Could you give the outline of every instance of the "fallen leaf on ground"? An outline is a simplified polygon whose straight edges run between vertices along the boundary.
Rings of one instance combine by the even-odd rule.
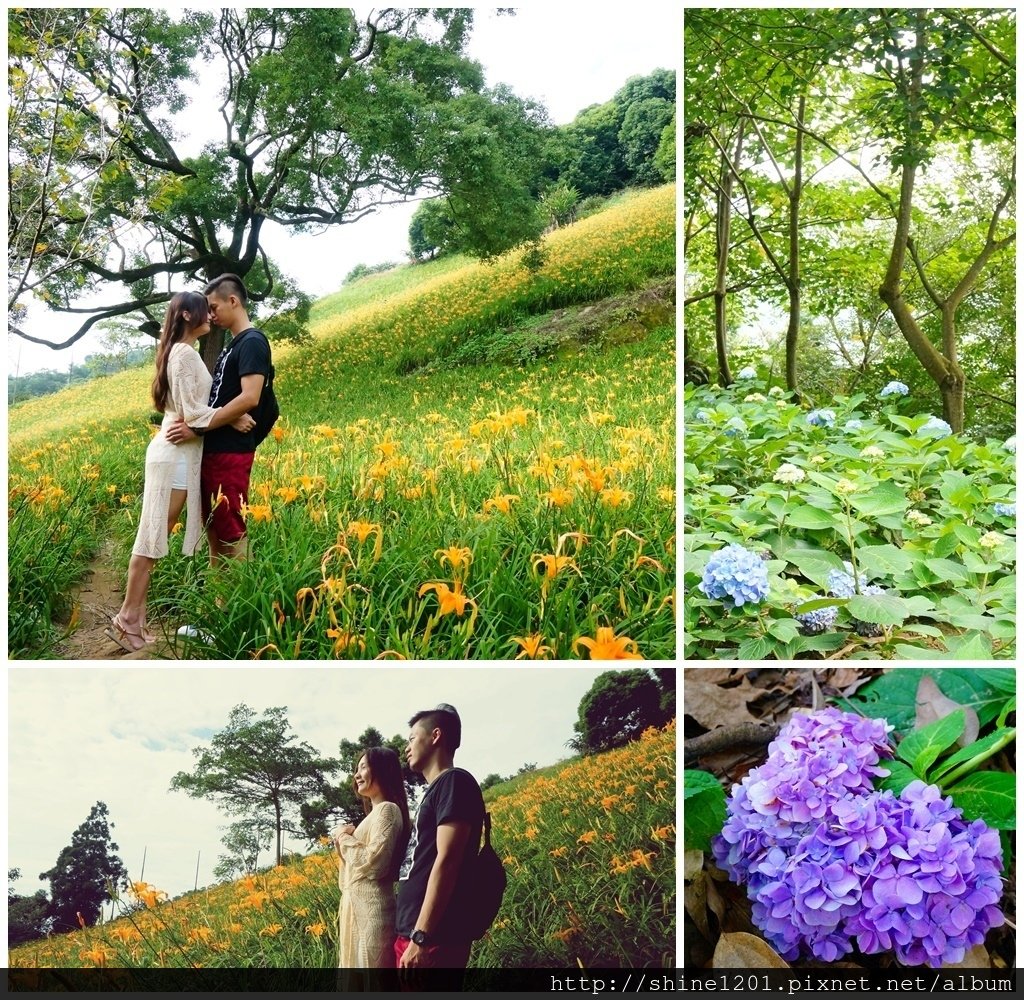
[[[969,706],[963,706],[944,695],[930,676],[926,675],[921,678],[916,694],[915,703],[916,712],[915,729],[920,729],[946,716],[959,709],[963,710],[965,717],[965,728],[963,733],[955,743],[963,748],[977,740],[980,726],[976,711]]]
[[[706,729],[710,730],[727,724],[732,725],[743,722],[758,722],[747,710],[747,704],[761,695],[761,691],[751,687],[745,676],[740,686],[728,688],[712,683],[684,678],[684,712],[692,717]]]
[[[967,951],[962,961],[958,963],[944,963],[941,968],[987,969],[991,967],[991,961],[987,950],[983,944],[977,944]]]
[[[715,950],[712,962],[712,968],[736,968],[741,969],[764,968],[791,968],[774,949],[763,940],[751,934],[743,932],[735,932],[722,935]]]

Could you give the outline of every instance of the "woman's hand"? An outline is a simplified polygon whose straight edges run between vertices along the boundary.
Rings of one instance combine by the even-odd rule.
[[[349,824],[340,828],[338,832],[341,834],[353,835],[355,831],[355,825]]]
[[[256,422],[252,416],[247,413],[243,413],[232,422],[231,426],[238,431],[242,433],[248,433],[254,427]]]

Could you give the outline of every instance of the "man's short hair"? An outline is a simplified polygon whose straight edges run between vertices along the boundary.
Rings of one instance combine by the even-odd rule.
[[[446,746],[453,752],[458,749],[461,743],[461,720],[455,708],[449,704],[441,703],[434,709],[417,712],[409,721],[410,727],[421,723],[428,731],[440,729]]]
[[[248,296],[242,279],[237,275],[230,273],[225,273],[215,278],[207,284],[203,291],[204,296],[215,293],[221,298],[234,294],[239,300],[243,306],[247,305]]]

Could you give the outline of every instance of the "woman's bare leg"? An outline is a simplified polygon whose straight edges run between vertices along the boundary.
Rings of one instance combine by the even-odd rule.
[[[124,601],[115,619],[115,627],[120,627],[127,635],[126,640],[134,649],[140,649],[145,645],[144,628],[147,594],[152,571],[156,560],[145,556],[133,554],[129,563],[127,584]]]
[[[187,496],[187,490],[172,489],[170,499],[168,518],[168,535],[170,535],[178,521],[185,504]]]

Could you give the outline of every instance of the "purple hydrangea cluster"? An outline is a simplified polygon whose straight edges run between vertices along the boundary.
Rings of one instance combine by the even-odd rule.
[[[886,723],[831,709],[792,718],[769,747],[769,759],[733,788],[724,829],[711,845],[717,861],[735,883],[746,883],[755,923],[784,958],[792,961],[802,953],[833,962],[858,947],[864,955],[893,950],[903,964],[938,966],[961,961],[969,948],[984,941],[986,931],[1004,922],[998,903],[1002,893],[999,834],[981,821],[968,822],[937,787],[913,780],[899,795],[873,790],[873,778],[887,772],[880,762],[892,756]]]
[[[712,554],[705,567],[698,589],[708,597],[719,600],[731,600],[733,607],[741,607],[745,604],[758,604],[768,596],[769,586],[767,567],[759,555],[733,542]]]

